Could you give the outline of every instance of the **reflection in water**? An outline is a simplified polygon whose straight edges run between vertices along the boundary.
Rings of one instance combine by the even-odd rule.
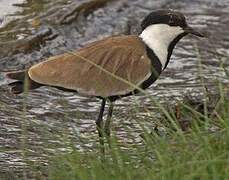
[[[180,1],[160,1],[130,0],[125,3],[121,1],[116,1],[103,8],[96,10],[87,17],[80,17],[76,22],[63,26],[51,22],[49,18],[55,18],[58,12],[66,12],[71,2],[62,0],[56,1],[48,0],[41,5],[32,1],[27,1],[20,7],[23,17],[0,30],[0,36],[5,43],[13,40],[27,38],[39,30],[31,24],[34,19],[40,21],[40,26],[45,28],[49,27],[59,36],[25,53],[21,52],[13,54],[6,50],[7,46],[0,48],[0,67],[2,72],[11,69],[21,69],[50,56],[61,53],[66,49],[71,49],[79,47],[91,41],[115,34],[120,34],[137,31],[137,23],[147,13],[151,11],[150,7],[159,8],[171,8],[181,10],[185,13],[190,23],[208,34],[209,38],[200,41],[190,35],[180,42],[175,50],[168,67],[159,80],[148,90],[149,96],[142,95],[125,98],[117,102],[114,114],[113,128],[125,147],[131,144],[141,144],[142,141],[140,137],[141,129],[135,120],[139,118],[150,131],[160,116],[158,108],[152,103],[151,98],[158,99],[161,103],[168,102],[172,104],[186,96],[203,96],[202,79],[209,89],[218,81],[229,83],[221,66],[222,61],[228,70],[229,64],[228,58],[229,54],[228,13],[228,0],[186,2]],[[47,157],[56,153],[70,151],[70,145],[74,144],[77,149],[89,151],[95,149],[97,138],[96,128],[94,122],[100,104],[99,100],[79,96],[73,93],[67,93],[51,88],[41,88],[33,92],[26,98],[9,94],[6,87],[7,81],[0,72],[0,125],[0,167],[3,172],[15,167],[19,172],[25,161],[46,163]],[[27,158],[22,157],[24,152]]]

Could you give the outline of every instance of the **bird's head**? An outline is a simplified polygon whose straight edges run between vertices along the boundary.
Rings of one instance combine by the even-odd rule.
[[[194,29],[187,24],[185,17],[182,13],[172,10],[159,10],[151,12],[147,17],[146,15],[145,19],[141,22],[142,31],[140,34],[141,39],[142,39],[147,46],[151,49],[158,58],[160,61],[163,69],[165,69],[171,56],[173,50],[178,41],[183,37],[188,34],[192,34],[199,37],[204,37],[203,34]]]
[[[169,41],[172,37],[172,39],[177,36],[181,34],[185,35],[190,34],[192,34],[199,37],[204,37],[204,35],[196,30],[195,30],[187,24],[185,16],[181,13],[173,10],[159,10],[151,12],[147,17],[146,15],[145,19],[141,22],[142,32],[147,31],[152,31],[152,33],[158,33],[157,35],[163,36],[168,38]]]

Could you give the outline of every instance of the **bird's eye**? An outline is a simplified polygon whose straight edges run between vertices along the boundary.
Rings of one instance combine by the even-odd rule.
[[[177,22],[177,20],[176,16],[175,16],[171,14],[169,16],[169,25],[172,26],[176,26]]]
[[[170,18],[169,23],[170,26],[174,26],[175,24],[175,22],[173,18]]]

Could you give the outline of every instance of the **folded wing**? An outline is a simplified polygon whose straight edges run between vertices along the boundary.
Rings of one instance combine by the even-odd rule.
[[[58,56],[52,57],[45,61],[31,67],[28,72],[31,79],[39,83],[47,85],[60,87],[75,90],[82,94],[96,96],[107,97],[117,95],[124,95],[134,90],[135,88],[129,84],[120,80],[120,78],[130,82],[132,84],[139,85],[149,77],[151,73],[150,66],[150,61],[147,57],[144,45],[137,36],[122,36],[120,37],[114,37],[95,42],[89,45],[84,48],[71,53],[67,53]]]

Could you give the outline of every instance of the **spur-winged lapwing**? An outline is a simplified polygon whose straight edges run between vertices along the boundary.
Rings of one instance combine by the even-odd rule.
[[[167,66],[174,48],[178,41],[183,37],[189,33],[203,38],[203,35],[187,25],[186,19],[182,13],[171,10],[158,10],[152,12],[142,21],[141,26],[142,30],[139,35],[125,35],[106,38],[92,43],[78,50],[48,58],[48,59],[40,63],[34,65],[25,71],[11,72],[7,74],[8,78],[18,80],[9,84],[12,93],[17,94],[22,93],[24,89],[25,79],[27,79],[27,89],[30,90],[38,88],[42,86],[50,86],[69,91],[74,91],[80,94],[102,98],[102,102],[98,118],[96,122],[100,137],[103,137],[103,133],[109,136],[110,132],[109,129],[113,108],[113,102],[119,98],[135,94],[139,92],[138,88],[145,89],[153,83]],[[103,114],[106,102],[107,101],[110,103],[107,120],[103,125]]]

